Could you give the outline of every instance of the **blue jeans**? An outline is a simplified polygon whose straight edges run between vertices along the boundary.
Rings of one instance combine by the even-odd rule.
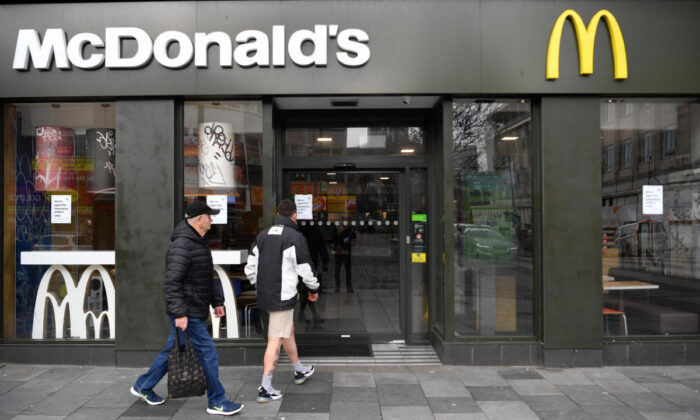
[[[213,341],[208,332],[204,321],[189,317],[186,332],[201,362],[207,382],[207,393],[209,405],[220,405],[225,399],[225,391],[219,380],[218,371],[218,354]],[[174,346],[176,330],[173,317],[169,317],[172,327],[166,346],[156,358],[148,372],[138,378],[133,387],[138,391],[149,391],[167,374],[167,358],[169,350]],[[185,338],[182,332],[178,330],[180,334],[180,340],[184,346]]]

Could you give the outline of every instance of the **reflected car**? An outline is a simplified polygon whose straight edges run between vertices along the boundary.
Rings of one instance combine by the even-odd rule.
[[[509,238],[491,226],[485,225],[467,225],[462,236],[462,250],[466,256],[473,258],[491,261],[512,261],[516,259],[518,248],[515,238]]]

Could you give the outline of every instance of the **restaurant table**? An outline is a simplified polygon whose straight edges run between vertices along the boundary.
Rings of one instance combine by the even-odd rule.
[[[635,290],[647,290],[658,289],[660,285],[641,281],[604,281],[602,282],[604,291],[609,291],[613,290],[618,291],[618,311],[624,311],[624,302],[622,296],[622,291]]]

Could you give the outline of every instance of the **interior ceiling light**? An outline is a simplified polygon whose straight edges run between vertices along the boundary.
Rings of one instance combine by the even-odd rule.
[[[378,179],[383,180],[388,180],[391,178],[387,176],[380,176],[380,178]]]
[[[334,172],[328,172],[327,175],[329,176],[333,176],[337,174]]]
[[[319,142],[332,142],[333,139],[330,137],[318,137],[317,140]]]
[[[517,136],[505,136],[500,140],[507,141],[513,141],[519,139],[519,137]]]
[[[329,181],[329,184],[337,184],[337,182],[335,181]]]
[[[399,151],[402,153],[406,153],[406,154],[410,153],[414,153],[415,151],[415,149],[413,148],[404,148]]]

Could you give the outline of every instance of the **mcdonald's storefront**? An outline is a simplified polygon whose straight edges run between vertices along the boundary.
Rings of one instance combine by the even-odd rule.
[[[432,347],[444,364],[574,366],[700,364],[700,55],[699,2],[689,1],[326,1],[257,1],[10,4],[0,6],[0,87],[3,196],[0,361],[135,366],[147,366],[164,344],[169,326],[162,297],[165,255],[171,231],[193,199],[221,209],[208,234],[217,283],[225,297],[226,316],[209,322],[223,365],[260,364],[265,347],[264,315],[257,309],[255,291],[242,273],[248,250],[257,233],[271,224],[277,201],[292,197],[298,205],[298,225],[311,244],[323,290],[317,305],[297,304],[294,329],[303,355],[366,357],[388,342]]]

